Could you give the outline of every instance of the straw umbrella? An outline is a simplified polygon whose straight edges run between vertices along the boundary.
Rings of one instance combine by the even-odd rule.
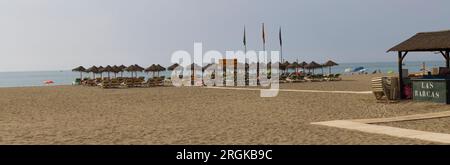
[[[339,65],[338,64],[331,60],[328,61],[322,66],[329,67],[329,74],[331,74],[331,67],[335,66]]]
[[[154,73],[152,74],[153,76],[151,77],[155,77],[155,73],[158,69],[157,65],[153,64],[152,65],[145,69],[144,71],[146,72],[150,72]]]
[[[202,67],[202,78],[204,73],[205,71],[205,70],[214,65],[212,64],[214,63],[210,63]]]
[[[86,72],[89,72],[87,73],[92,72],[93,74],[93,79],[95,79],[95,74],[98,73],[98,69],[95,65],[91,67],[86,70]]]
[[[110,77],[110,72],[113,72],[113,68],[109,65],[108,65],[102,70],[105,72],[107,72],[108,76],[109,79]]]
[[[314,61],[312,61],[312,62],[305,66],[305,68],[310,69],[308,70],[312,69],[313,71],[312,73],[314,74],[314,70],[319,67],[320,67],[322,66]]]
[[[97,72],[98,73],[102,76],[100,77],[103,78],[104,67],[100,66],[99,65]]]
[[[131,73],[131,77],[133,77],[133,72],[134,72],[136,68],[135,65],[131,65],[127,67],[124,69],[124,70]]]
[[[115,65],[113,66],[112,67],[112,71],[114,74],[115,79],[117,77],[117,73],[121,72],[122,70],[119,66]]]
[[[299,63],[299,67],[302,68],[303,68],[303,72],[305,72],[305,66],[309,64],[304,61],[301,63]]]
[[[82,66],[80,66],[71,70],[75,72],[80,72],[80,79],[82,79],[82,72],[85,72],[87,70]]]
[[[204,71],[213,65],[214,64],[210,63],[208,64],[203,67],[202,66],[202,71]]]
[[[298,72],[298,68],[299,66],[298,62],[293,62],[293,63],[288,65],[287,68],[291,69],[295,69],[295,72]]]
[[[171,71],[175,70],[178,66],[181,66],[177,63],[176,63],[172,65],[167,68],[167,70]],[[176,72],[175,74],[177,74]]]
[[[141,72],[145,70],[146,69],[136,64],[134,65],[135,69],[135,74],[136,72],[135,76],[137,77],[137,72]]]
[[[285,63],[280,63],[280,65],[279,65],[281,70],[285,71],[283,72],[288,72],[287,69],[287,67],[291,64],[287,61],[283,62]]]
[[[174,69],[180,65],[177,63],[176,63],[172,65],[167,68],[167,70],[171,71],[174,70],[176,70]]]
[[[157,66],[157,73],[159,78],[159,72],[167,71],[165,70],[167,69],[159,64],[155,65]]]
[[[120,65],[119,68],[120,69],[121,77],[123,77],[123,73],[127,67],[124,65]]]

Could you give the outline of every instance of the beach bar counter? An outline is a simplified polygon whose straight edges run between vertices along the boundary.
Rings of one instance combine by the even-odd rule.
[[[400,99],[409,98],[411,94],[413,101],[425,101],[449,104],[449,90],[450,78],[449,74],[450,64],[450,30],[443,30],[445,31],[425,32],[418,33],[412,37],[388,50],[388,52],[394,51],[398,52],[398,71],[400,79],[399,80]],[[422,77],[409,78],[403,74],[403,60],[409,52],[429,52],[442,55],[446,62],[446,66],[439,68],[438,74],[431,75],[430,72]]]

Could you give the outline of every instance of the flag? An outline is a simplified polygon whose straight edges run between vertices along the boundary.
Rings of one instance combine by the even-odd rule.
[[[244,25],[244,30],[243,43],[245,47],[247,43],[246,42],[246,30]]]
[[[265,33],[265,30],[264,23],[262,23],[262,37],[264,45],[266,41]]]
[[[279,33],[279,41],[281,47],[282,45],[282,37],[281,28],[280,26]]]

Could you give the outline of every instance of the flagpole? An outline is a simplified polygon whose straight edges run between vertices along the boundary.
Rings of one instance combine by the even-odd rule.
[[[265,44],[265,27],[263,22],[262,25],[262,32],[263,46],[263,50],[264,54],[266,54],[265,51],[266,51]],[[257,84],[259,84],[259,74],[260,70],[259,55],[257,59],[258,60],[257,63]]]
[[[246,35],[246,29],[244,24],[244,36],[243,40],[244,48],[244,73],[245,74],[244,77],[245,80],[244,81],[245,84],[247,84],[248,74],[248,69],[250,68],[247,68],[247,50]]]
[[[284,59],[283,60],[282,51],[282,45],[281,30],[281,26],[279,30],[279,35],[280,49],[280,56],[281,58],[280,62],[282,63]]]

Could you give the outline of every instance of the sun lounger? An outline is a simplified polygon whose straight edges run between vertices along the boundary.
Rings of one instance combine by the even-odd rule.
[[[120,83],[118,79],[111,79],[110,87],[113,88],[119,88],[121,83]]]
[[[148,80],[145,84],[147,87],[153,87],[160,86],[164,86],[164,83],[162,78],[159,78],[158,77],[149,79]]]
[[[99,87],[104,88],[110,88],[111,86],[111,81],[109,79],[106,79],[102,80],[102,82],[98,84]]]
[[[392,101],[397,99],[399,94],[398,95],[397,89],[398,91],[398,79],[391,77],[376,77],[372,79],[372,91],[375,96],[375,98],[379,101],[383,100],[383,99],[387,101],[385,102],[392,102]]]
[[[334,74],[332,78],[331,77],[331,81],[339,81],[343,79],[339,76],[342,74]]]
[[[122,83],[121,85],[127,87],[133,87],[134,86],[134,82],[132,78],[126,78]]]
[[[95,86],[96,84],[95,80],[91,79],[89,79],[83,82],[85,83],[82,85],[89,86]]]
[[[133,79],[133,87],[143,87],[144,85],[145,80],[143,76],[142,78]]]

